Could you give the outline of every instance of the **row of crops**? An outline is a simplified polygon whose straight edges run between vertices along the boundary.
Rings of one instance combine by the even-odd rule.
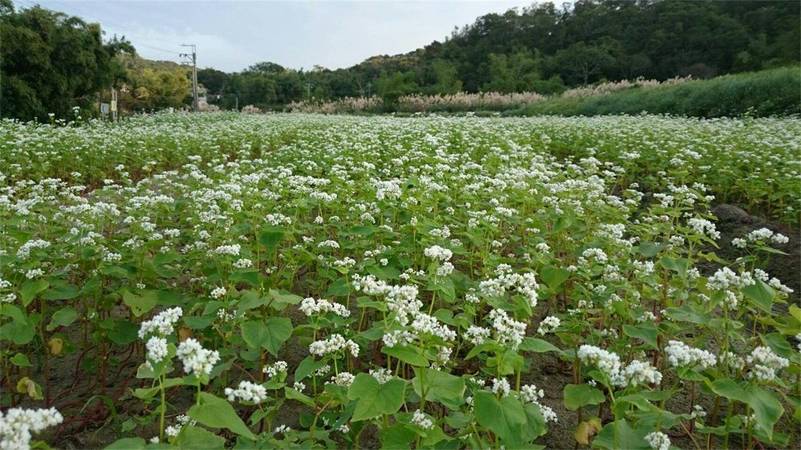
[[[637,449],[792,447],[801,440],[801,313],[788,282],[766,271],[768,261],[792,251],[790,237],[775,227],[753,227],[734,238],[735,257],[718,252],[722,236],[710,207],[732,202],[792,230],[801,212],[801,122],[795,119],[699,120],[650,116],[524,119],[345,117],[290,115],[175,114],[138,117],[119,124],[43,125],[0,122],[0,407],[0,448],[26,448],[46,441],[57,447],[166,448],[497,448],[584,447]]]

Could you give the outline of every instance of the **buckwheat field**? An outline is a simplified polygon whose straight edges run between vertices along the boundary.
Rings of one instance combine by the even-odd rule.
[[[46,124],[0,122],[0,363],[2,368],[0,448],[258,448],[584,448],[621,449],[798,448],[801,438],[801,309],[799,305],[799,221],[801,209],[801,121],[795,118],[698,120],[652,116],[557,118],[340,117],[296,114],[249,115],[212,113],[139,116],[120,123]]]

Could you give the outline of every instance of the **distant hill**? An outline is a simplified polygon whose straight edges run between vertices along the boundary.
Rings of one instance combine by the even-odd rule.
[[[199,78],[213,92],[240,96],[240,104],[255,104],[268,107],[308,98],[332,98],[378,94],[389,100],[408,93],[443,94],[459,91],[536,92],[553,93],[571,87],[606,80],[616,80],[640,77],[662,80],[677,76],[691,75],[696,78],[707,78],[722,74],[759,70],[798,62],[801,51],[801,2],[795,1],[629,0],[579,0],[571,7],[557,7],[549,2],[518,10],[481,16],[472,24],[458,29],[447,39],[404,54],[375,56],[346,69],[300,72],[284,69],[274,63],[260,64],[238,74],[227,74],[211,69],[201,71]]]

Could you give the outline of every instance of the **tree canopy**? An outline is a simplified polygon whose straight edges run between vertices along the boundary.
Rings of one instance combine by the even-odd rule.
[[[96,103],[98,91],[125,77],[125,70],[115,56],[122,52],[133,52],[133,48],[126,40],[115,37],[107,42],[103,42],[100,25],[87,23],[78,18],[45,9],[37,6],[16,12],[10,0],[0,0],[0,101],[2,105],[0,115],[25,120],[47,120],[51,113],[58,117],[71,117],[73,107],[90,108]]]

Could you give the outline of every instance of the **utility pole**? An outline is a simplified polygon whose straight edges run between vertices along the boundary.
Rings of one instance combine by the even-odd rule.
[[[192,104],[193,111],[197,112],[199,110],[198,97],[197,69],[196,62],[196,44],[182,44],[181,47],[187,47],[191,48],[191,54],[187,53],[181,53],[180,56],[188,59],[186,63],[191,62],[192,66],[192,84],[193,106]]]

